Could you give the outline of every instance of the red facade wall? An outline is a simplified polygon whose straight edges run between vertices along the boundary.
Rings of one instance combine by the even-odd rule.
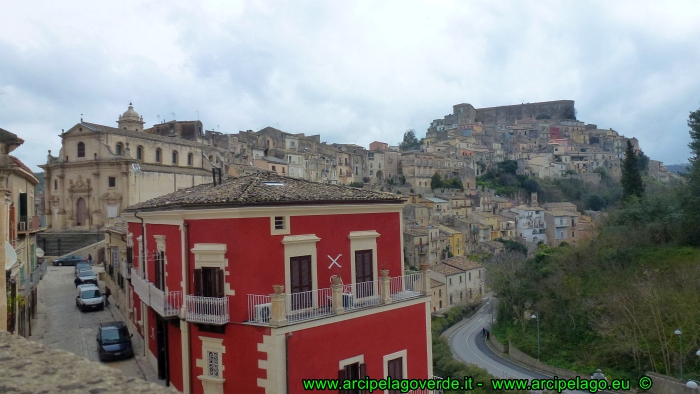
[[[427,379],[428,363],[433,360],[427,360],[426,313],[425,304],[421,303],[410,307],[402,308],[336,323],[294,332],[288,343],[289,349],[289,377],[290,393],[303,393],[302,379],[317,378],[337,378],[339,361],[363,355],[368,377],[379,379],[384,377],[383,356],[406,349],[407,355],[408,378]]]
[[[273,292],[272,285],[285,283],[283,235],[271,235],[270,221],[269,217],[257,218],[206,220],[189,221],[189,246],[190,250],[196,243],[227,243],[228,270],[227,281],[236,292],[236,296],[230,298],[231,321],[240,322],[248,320],[247,301],[247,294],[267,295]],[[290,217],[290,235],[314,234],[322,240],[316,243],[318,266],[317,279],[319,288],[329,287],[331,275],[340,275],[344,283],[352,283],[350,262],[351,257],[349,233],[353,231],[376,230],[380,235],[377,239],[377,270],[389,269],[389,276],[402,276],[400,213],[379,213],[375,214],[322,215]],[[329,269],[331,261],[328,256],[335,258],[342,253],[338,261],[342,268],[335,266]],[[194,264],[190,268],[190,286],[193,286],[192,275]],[[190,261],[194,263],[194,255],[190,254]]]
[[[181,333],[180,329],[168,323],[167,325],[168,329],[168,349],[169,371],[170,383],[179,391],[183,391],[182,357],[182,350]],[[180,324],[186,324],[184,321]]]
[[[148,262],[148,277],[150,282],[155,282],[155,273],[154,254],[157,250],[157,245],[154,235],[164,235],[166,242],[166,267],[167,271],[166,284],[167,288],[171,291],[181,291],[182,267],[181,233],[178,225],[162,225],[146,224],[147,244],[147,251],[146,258]]]
[[[191,375],[193,394],[203,394],[203,387],[201,381],[196,377],[203,374],[203,370],[196,365],[196,360],[202,358],[202,349],[200,336],[216,338],[224,338],[223,345],[226,350],[221,359],[224,366],[223,377],[226,381],[224,385],[224,393],[237,393],[264,394],[264,389],[257,386],[257,378],[266,378],[265,371],[258,368],[258,359],[266,360],[266,353],[262,353],[257,350],[258,343],[263,343],[263,335],[270,335],[270,329],[265,327],[230,324],[226,326],[226,334],[218,334],[200,331],[195,325],[190,325],[191,345]]]

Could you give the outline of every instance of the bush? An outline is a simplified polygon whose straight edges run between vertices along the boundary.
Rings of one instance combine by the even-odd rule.
[[[358,188],[363,188],[364,186],[364,184],[359,182],[352,182],[347,186]]]

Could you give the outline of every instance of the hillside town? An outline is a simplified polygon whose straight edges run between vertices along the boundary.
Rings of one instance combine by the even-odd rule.
[[[131,102],[114,126],[83,120],[60,132],[61,146],[49,151],[41,174],[36,174],[9,152],[22,147],[22,137],[0,128],[0,174],[4,180],[7,207],[0,220],[8,308],[0,318],[10,332],[31,338],[33,321],[42,311],[37,292],[50,264],[61,267],[72,256],[89,256],[89,263],[103,266],[91,291],[109,291],[115,305],[107,308],[124,317],[124,326],[141,346],[142,364],[156,372],[157,378],[183,392],[230,393],[229,380],[244,392],[284,393],[291,381],[302,380],[310,367],[321,377],[357,378],[364,376],[432,376],[430,316],[441,316],[453,306],[479,304],[488,293],[483,259],[503,253],[512,241],[533,252],[541,245],[575,244],[592,235],[601,212],[581,209],[569,201],[539,202],[538,192],[502,196],[477,179],[507,161],[517,162],[516,175],[542,180],[575,179],[598,185],[603,173],[619,180],[627,141],[640,153],[639,140],[577,120],[573,100],[564,100],[475,109],[471,104],[455,104],[450,114],[430,122],[423,138],[409,130],[400,146],[374,140],[367,148],[353,144],[322,142],[320,134],[290,133],[271,127],[228,133],[205,129],[201,121],[169,120],[148,127]],[[658,182],[668,182],[676,177],[660,161],[650,160],[648,175]],[[312,354],[311,350],[333,333],[342,333],[344,340],[333,342],[337,353]],[[412,321],[402,326],[401,335],[378,321]],[[356,328],[362,326],[377,327],[370,342]],[[76,287],[87,286],[76,269]],[[413,355],[407,370],[407,354]]]

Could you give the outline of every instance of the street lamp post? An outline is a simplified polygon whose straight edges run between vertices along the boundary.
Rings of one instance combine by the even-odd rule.
[[[537,320],[537,338],[538,342],[537,359],[539,362],[540,358],[540,341],[539,322],[539,314],[534,314],[530,317]]]
[[[682,345],[682,333],[680,329],[678,329],[674,331],[674,335],[678,335],[679,339],[679,353],[680,373],[680,379],[683,380],[683,366]]]

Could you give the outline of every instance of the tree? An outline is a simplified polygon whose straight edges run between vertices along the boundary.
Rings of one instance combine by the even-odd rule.
[[[606,203],[605,199],[599,194],[595,193],[589,195],[586,199],[586,204],[588,208],[595,211],[599,211],[605,207]]]
[[[522,187],[529,193],[533,193],[538,192],[539,188],[539,185],[536,179],[528,179],[523,182],[522,183]]]
[[[700,219],[700,108],[697,111],[691,112],[687,123],[690,128],[691,141],[688,146],[691,150],[690,165],[684,175],[687,182],[686,186],[682,191],[682,197],[686,232],[688,235],[689,241],[693,244],[700,244],[700,231],[697,230],[697,224]]]
[[[414,129],[408,129],[404,134],[403,141],[400,146],[402,151],[411,151],[420,148],[420,143],[416,137]]]
[[[628,139],[627,143],[627,147],[624,160],[622,164],[622,177],[621,182],[623,189],[623,199],[628,200],[632,197],[641,198],[644,192],[644,186],[639,169],[637,161],[637,157],[630,141]]]
[[[650,158],[647,156],[640,150],[637,155],[637,162],[638,168],[641,173],[648,173],[649,169],[649,166]]]
[[[444,185],[443,184],[440,174],[436,172],[432,177],[431,180],[431,188],[434,189],[440,188]]]
[[[515,175],[518,167],[518,165],[517,161],[511,160],[506,160],[498,163],[498,168],[500,172],[510,173],[511,174]]]

